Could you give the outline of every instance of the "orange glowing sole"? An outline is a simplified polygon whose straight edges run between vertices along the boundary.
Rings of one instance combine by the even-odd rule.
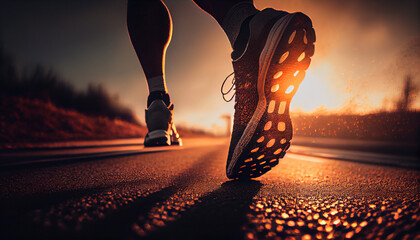
[[[289,111],[290,102],[305,76],[305,72],[309,66],[314,52],[315,33],[310,18],[302,13],[292,13],[278,20],[272,27],[259,60],[258,93],[259,99],[257,107],[241,138],[235,148],[232,159],[227,168],[227,178],[254,178],[262,175],[278,164],[280,158],[282,158],[289,147],[293,132]]]

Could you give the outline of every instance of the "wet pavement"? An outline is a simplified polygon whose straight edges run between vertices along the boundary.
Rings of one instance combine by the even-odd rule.
[[[242,239],[420,239],[420,175],[418,170],[337,160],[296,154],[290,154],[280,161],[278,166],[262,177],[249,181],[228,181],[224,174],[228,143],[209,139],[207,146],[195,145],[186,139],[184,148],[172,151],[154,152],[145,152],[127,156],[99,158],[90,161],[86,159],[0,169],[0,239]]]

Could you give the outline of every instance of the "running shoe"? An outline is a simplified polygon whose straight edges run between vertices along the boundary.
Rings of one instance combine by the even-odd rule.
[[[285,155],[285,151],[289,148],[293,133],[289,110],[290,102],[304,77],[314,52],[315,33],[310,18],[302,13],[289,13],[272,9],[265,9],[254,16],[249,22],[249,39],[243,54],[233,61],[233,65],[235,77],[235,109],[233,130],[230,145],[226,169],[227,177],[231,179],[244,178],[254,178],[262,175],[278,164],[279,159]]]
[[[153,92],[149,95],[148,102],[148,107],[145,111],[146,122],[148,130],[146,137],[145,135],[144,145],[145,147],[162,146],[178,145],[182,145],[182,141],[179,135],[173,122],[173,113],[174,105],[170,102],[169,95],[165,93],[159,92]]]

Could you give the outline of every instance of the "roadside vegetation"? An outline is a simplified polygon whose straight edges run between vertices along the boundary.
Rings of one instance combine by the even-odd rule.
[[[76,111],[89,116],[97,116],[106,117],[110,119],[117,119],[135,124],[140,124],[132,110],[120,103],[117,95],[111,95],[103,86],[90,84],[85,91],[76,90],[75,87],[60,77],[57,73],[42,66],[37,66],[27,72],[19,72],[16,67],[11,58],[0,49],[0,95],[4,97],[19,97],[27,99],[38,100],[50,103],[59,108]]]

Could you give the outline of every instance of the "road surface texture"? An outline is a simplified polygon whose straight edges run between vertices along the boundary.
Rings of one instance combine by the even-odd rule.
[[[59,161],[55,158],[50,161],[0,168],[0,239],[420,239],[420,180],[418,168],[401,167],[390,165],[373,164],[323,157],[292,153],[286,155],[275,168],[256,180],[242,181],[229,181],[224,174],[228,147],[228,139],[206,139],[199,141],[185,139],[183,148],[161,148],[129,154],[114,155]]]

